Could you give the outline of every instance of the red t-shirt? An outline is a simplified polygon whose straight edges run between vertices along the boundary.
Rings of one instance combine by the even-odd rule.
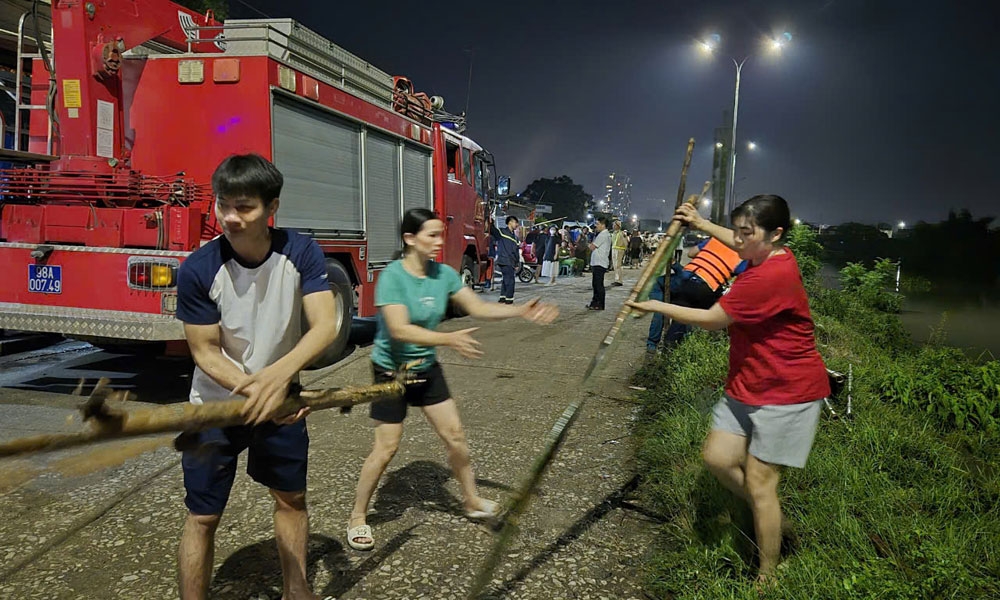
[[[794,404],[818,400],[831,394],[824,362],[816,349],[813,323],[797,263],[790,250],[785,249],[785,253],[772,256],[759,265],[750,267],[736,278],[729,292],[720,299],[720,305],[733,322],[728,328],[730,339],[729,373],[724,392],[731,398],[753,406]]]

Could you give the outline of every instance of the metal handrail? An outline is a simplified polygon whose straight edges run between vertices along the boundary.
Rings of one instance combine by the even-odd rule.
[[[17,37],[17,51],[15,85],[15,101],[14,150],[21,151],[21,114],[23,110],[46,110],[46,114],[48,126],[47,130],[46,153],[52,155],[52,147],[53,125],[51,116],[48,112],[46,105],[35,105],[28,103],[22,103],[23,93],[24,60],[28,59],[41,58],[40,48],[42,43],[35,37],[35,46],[38,52],[24,53],[24,25],[27,18],[31,13],[26,11],[19,19]]]
[[[286,33],[269,23],[234,23],[230,22],[224,25],[208,26],[194,26],[190,31],[211,33],[239,29],[265,31],[259,36],[249,36],[230,40],[207,37],[189,38],[187,41],[188,53],[194,54],[194,47],[202,44],[257,42],[264,42],[286,52],[301,64],[290,65],[306,71],[312,70],[310,74],[339,87],[353,86],[373,94],[384,93],[388,96],[385,101],[391,103],[392,85],[383,85],[367,71],[345,62],[326,49],[301,38],[296,38],[290,33]],[[337,71],[291,46],[291,41],[336,65]],[[374,70],[381,71],[377,67],[355,55],[358,62],[363,63]],[[271,32],[289,41],[283,43],[268,33]],[[330,45],[336,46],[333,42],[322,38]],[[351,54],[345,50],[341,49],[343,53]],[[269,51],[263,52],[270,57]]]

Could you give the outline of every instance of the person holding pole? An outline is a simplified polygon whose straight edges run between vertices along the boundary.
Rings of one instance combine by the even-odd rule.
[[[519,305],[486,303],[463,284],[457,272],[449,266],[435,262],[444,244],[444,222],[428,209],[416,208],[407,211],[402,220],[401,235],[404,246],[402,257],[389,264],[379,277],[375,293],[375,303],[379,308],[376,336],[371,358],[376,383],[393,380],[395,371],[407,364],[423,382],[408,385],[403,399],[374,401],[369,412],[374,422],[374,445],[361,470],[347,532],[348,545],[355,550],[370,550],[375,546],[372,531],[366,522],[368,506],[382,474],[396,452],[403,433],[403,422],[409,406],[420,407],[430,424],[445,443],[449,462],[460,485],[466,517],[470,519],[487,519],[496,515],[497,503],[478,496],[464,433],[456,404],[450,393],[442,368],[436,360],[436,347],[449,347],[470,360],[481,357],[480,343],[471,335],[479,328],[470,328],[452,332],[438,332],[434,330],[444,316],[450,300],[471,317],[494,320],[521,317],[533,323],[550,324],[558,315],[558,307],[535,299]]]
[[[674,217],[707,233],[734,250],[749,264],[745,271],[737,276],[729,292],[708,309],[702,309],[668,304],[654,300],[627,303],[639,311],[658,312],[679,322],[711,329],[728,328],[730,339],[729,372],[722,397],[713,410],[713,425],[702,449],[706,466],[723,485],[750,503],[760,560],[758,579],[762,584],[773,578],[778,563],[784,520],[777,492],[782,467],[804,468],[812,446],[824,398],[831,393],[824,363],[816,348],[813,323],[806,294],[794,255],[782,243],[791,226],[787,201],[776,195],[757,195],[743,203],[732,212],[733,231],[705,220],[692,205],[681,205]]]
[[[234,481],[239,453],[248,448],[247,474],[268,488],[274,500],[274,528],[282,572],[284,598],[316,599],[306,578],[306,551],[308,536],[306,489],[308,438],[304,418],[308,408],[276,423],[275,418],[299,372],[316,358],[335,340],[339,327],[322,251],[314,240],[294,232],[270,228],[268,222],[278,210],[283,177],[274,165],[259,155],[232,155],[220,164],[211,178],[216,200],[214,213],[224,233],[194,252],[181,264],[178,275],[177,317],[182,323],[195,365],[189,401],[196,404],[237,394],[247,396],[244,407],[245,425],[210,429],[195,434],[200,451],[184,451],[182,462],[188,512],[178,553],[180,597],[185,600],[206,598],[213,564],[214,537]],[[303,334],[302,313],[309,329]]]

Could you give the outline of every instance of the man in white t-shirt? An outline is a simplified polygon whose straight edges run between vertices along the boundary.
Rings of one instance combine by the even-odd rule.
[[[605,293],[604,278],[610,264],[611,238],[607,228],[607,218],[602,216],[597,218],[596,229],[597,233],[594,239],[590,244],[591,254],[590,264],[592,273],[593,297],[587,308],[591,310],[605,310]]]
[[[206,598],[211,575],[214,537],[235,478],[239,453],[247,450],[247,474],[268,488],[275,502],[273,518],[286,598],[319,599],[310,591],[305,564],[309,522],[305,501],[308,440],[304,418],[307,410],[275,422],[291,383],[297,380],[299,371],[321,354],[335,339],[339,326],[322,251],[312,238],[267,226],[277,210],[284,178],[274,165],[258,155],[234,155],[222,162],[212,176],[216,218],[224,233],[197,250],[184,261],[179,269],[177,318],[184,322],[185,334],[196,366],[189,401],[198,404],[239,394],[247,397],[243,409],[246,425],[209,429],[193,435],[201,451],[186,451],[182,457],[187,513],[178,555],[180,595],[183,600]],[[302,312],[310,325],[303,335]]]

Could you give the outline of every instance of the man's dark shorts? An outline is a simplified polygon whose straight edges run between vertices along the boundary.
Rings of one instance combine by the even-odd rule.
[[[221,515],[227,503],[236,473],[239,453],[248,448],[247,474],[256,481],[267,487],[278,491],[293,492],[305,490],[309,439],[304,420],[288,425],[277,425],[271,422],[254,427],[246,425],[211,429],[198,433],[196,442],[202,451],[184,451],[182,459],[186,492],[185,504],[192,513],[200,515]]]
[[[452,398],[440,365],[435,362],[429,369],[415,373],[423,382],[407,385],[403,399],[381,400],[372,403],[370,410],[370,417],[376,420],[389,423],[402,423],[407,413],[408,406],[416,406],[420,407],[429,406],[443,402]],[[394,374],[373,363],[374,384],[394,381]]]

